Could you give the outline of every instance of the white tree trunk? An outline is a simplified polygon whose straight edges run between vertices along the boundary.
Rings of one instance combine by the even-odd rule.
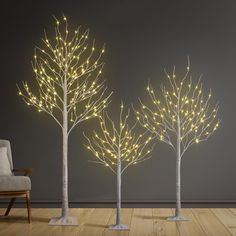
[[[180,119],[178,116],[177,123],[177,134],[176,151],[176,203],[175,216],[171,219],[174,220],[185,220],[181,213],[181,132]]]
[[[63,90],[63,114],[62,112],[63,119],[62,138],[63,138],[62,161],[62,209],[61,216],[59,217],[52,218],[50,222],[49,221],[49,225],[78,225],[77,220],[76,218],[72,217],[69,216],[68,191],[68,121],[67,100],[67,85],[66,78],[64,83]]]
[[[178,126],[177,131],[177,135],[176,152],[176,207],[175,216],[178,217],[181,215],[181,134],[180,119],[178,116],[177,122],[177,126]]]
[[[64,105],[63,116],[63,131],[62,129],[63,137],[63,147],[62,166],[62,217],[67,217],[68,215],[68,207],[69,209],[68,202],[68,133],[68,121],[67,110],[65,106]]]
[[[128,230],[128,226],[121,223],[121,162],[120,157],[118,157],[117,162],[117,194],[117,201],[116,218],[116,224],[114,225],[109,226],[109,229],[116,230]]]
[[[175,216],[167,218],[169,219],[167,220],[176,221],[183,221],[187,219],[181,214],[181,131],[180,120],[178,116],[177,121],[177,131],[176,150],[176,203]]]
[[[121,224],[121,163],[120,160],[117,166],[117,211],[116,220],[116,224],[119,225]]]
[[[175,216],[177,217],[181,216],[181,164],[180,147],[180,142],[179,137],[177,143],[177,147],[176,164],[176,205]]]

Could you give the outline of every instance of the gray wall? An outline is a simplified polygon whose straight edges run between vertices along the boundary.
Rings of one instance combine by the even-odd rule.
[[[60,201],[61,187],[61,133],[57,126],[51,118],[26,106],[17,95],[16,84],[24,80],[32,81],[33,75],[30,63],[35,45],[40,43],[44,28],[49,29],[52,24],[52,14],[59,16],[63,12],[67,15],[71,26],[81,24],[90,28],[92,37],[96,38],[98,44],[106,43],[106,49],[104,77],[110,90],[114,91],[113,102],[110,107],[110,111],[114,111],[121,98],[129,105],[138,103],[136,98],[144,96],[146,84],[149,78],[156,87],[164,80],[163,67],[170,68],[174,63],[180,76],[185,67],[187,55],[190,55],[193,75],[195,79],[203,72],[203,82],[206,88],[212,88],[215,101],[220,101],[220,116],[222,120],[221,127],[207,142],[194,146],[184,156],[182,168],[183,200],[196,201],[214,201],[219,202],[234,201],[236,197],[235,179],[236,153],[235,136],[236,126],[235,117],[236,89],[236,2],[232,0],[218,1],[116,1],[56,1],[20,1],[16,3],[1,3],[1,44],[0,65],[1,69],[0,84],[0,138],[11,139],[15,167],[34,167],[32,178],[32,201],[53,202]],[[75,129],[70,137],[69,152],[69,184],[70,200],[76,202],[107,202],[115,200],[115,176],[107,169],[87,162],[93,156],[84,149],[82,131],[90,132],[97,122],[91,120]],[[144,163],[129,169],[123,177],[123,200],[141,202],[152,201],[173,201],[175,197],[175,157],[170,147],[160,143],[155,149],[152,159]]]

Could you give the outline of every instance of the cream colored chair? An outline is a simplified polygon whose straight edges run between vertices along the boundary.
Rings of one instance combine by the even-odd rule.
[[[12,156],[10,142],[7,140],[0,140],[0,198],[10,198],[10,201],[7,209],[5,213],[5,216],[9,216],[8,215],[15,201],[18,197],[27,199],[26,200],[28,216],[28,221],[30,224],[31,220],[30,197],[31,185],[31,181],[29,177],[27,177],[31,174],[31,169],[14,169],[13,166]],[[23,174],[23,176],[17,176],[14,174],[18,172]]]

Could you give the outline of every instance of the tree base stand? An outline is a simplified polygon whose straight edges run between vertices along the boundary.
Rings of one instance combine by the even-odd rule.
[[[129,230],[128,226],[123,224],[116,224],[114,225],[110,225],[109,228],[111,230]]]
[[[78,226],[78,223],[76,218],[68,216],[66,217],[60,216],[62,217],[55,217],[51,219],[48,225],[51,226]]]
[[[187,221],[189,220],[182,215],[178,215],[180,216],[172,216],[167,218],[168,221]]]

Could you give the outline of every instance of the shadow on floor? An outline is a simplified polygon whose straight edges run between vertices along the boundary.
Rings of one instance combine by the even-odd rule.
[[[107,227],[107,225],[99,224],[84,224],[84,226],[90,227],[94,227],[105,228]]]
[[[17,216],[0,216],[0,222],[9,223],[27,223],[28,225],[28,219],[27,217]],[[46,223],[44,222],[48,223],[50,220],[49,218],[37,217],[32,217],[32,223],[34,222],[41,223],[39,222]]]
[[[159,220],[167,220],[168,217],[166,216],[154,216],[150,215],[150,216],[136,215],[135,217],[143,219],[147,219],[148,221],[148,219]]]

